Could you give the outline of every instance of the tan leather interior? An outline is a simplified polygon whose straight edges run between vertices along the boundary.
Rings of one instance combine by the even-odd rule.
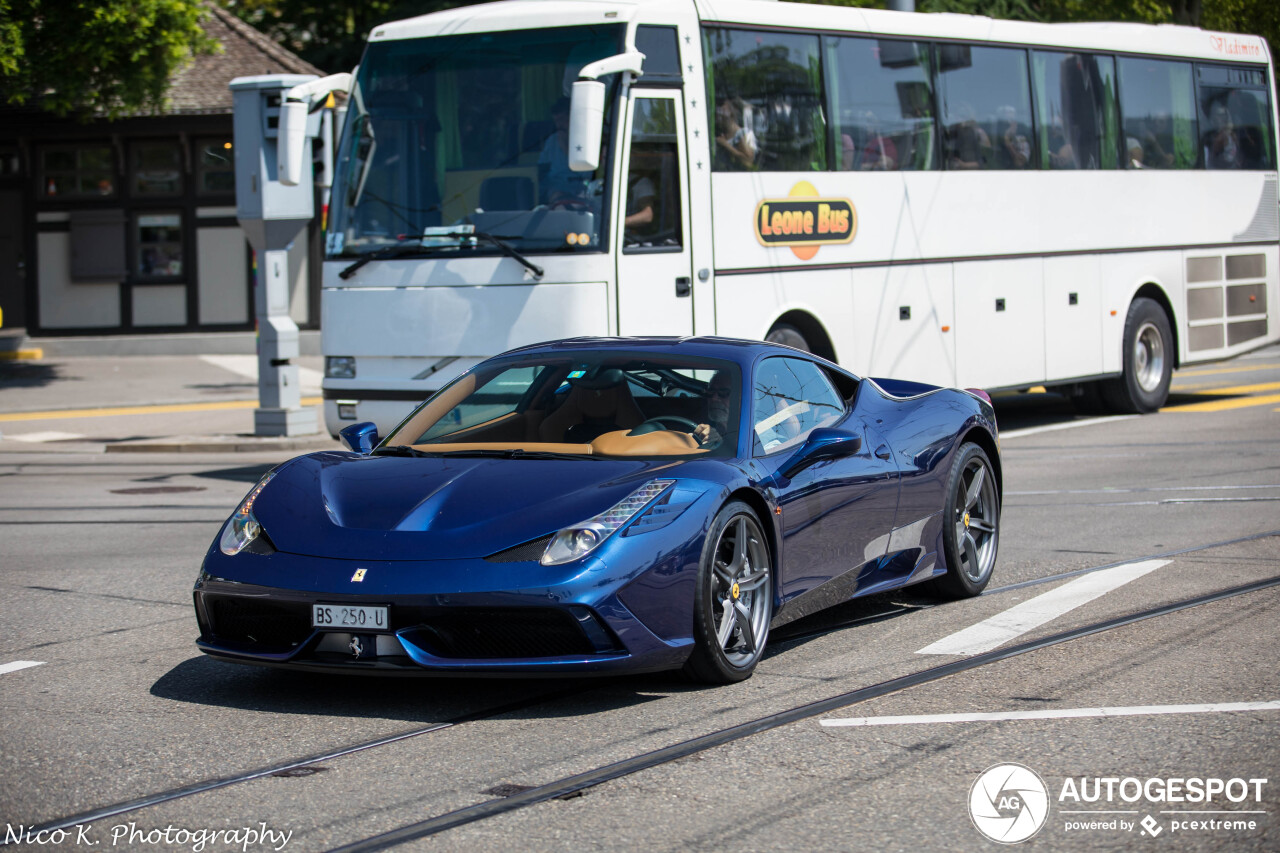
[[[538,429],[538,438],[544,442],[563,441],[569,428],[579,424],[600,423],[629,430],[643,422],[645,418],[624,382],[607,388],[595,389],[573,386],[563,404],[544,419]]]
[[[638,456],[686,455],[706,452],[691,435],[681,432],[661,430],[638,436],[628,436],[628,430],[618,430],[599,436],[591,444],[577,444],[558,442],[465,442],[437,444],[433,443],[414,445],[415,449],[427,452],[444,453],[459,451],[492,450],[523,450],[529,452],[548,452],[581,455]]]

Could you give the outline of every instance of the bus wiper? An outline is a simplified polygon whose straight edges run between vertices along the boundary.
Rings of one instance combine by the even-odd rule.
[[[467,231],[438,233],[433,229],[429,229],[429,239],[456,239],[460,242],[455,246],[427,245],[417,242],[411,242],[394,244],[366,253],[339,273],[339,277],[346,281],[361,267],[374,260],[380,260],[416,254],[429,254],[443,248],[458,248],[470,241],[473,246],[476,239],[483,240],[495,246],[505,255],[519,262],[533,273],[536,278],[541,278],[544,274],[544,269],[534,263],[507,243],[504,238],[485,232],[471,230]]]
[[[533,273],[536,278],[542,278],[544,274],[544,269],[530,261],[528,258],[504,241],[504,239],[487,232],[473,231],[468,236],[484,240],[495,246],[505,255],[517,261]]]
[[[363,266],[375,260],[383,260],[407,255],[420,254],[430,254],[436,252],[436,247],[429,247],[417,242],[396,243],[364,254],[340,272],[339,277],[344,280],[349,279]]]

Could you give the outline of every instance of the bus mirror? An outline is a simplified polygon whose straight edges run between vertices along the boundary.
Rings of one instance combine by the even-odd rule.
[[[598,166],[602,132],[606,88],[605,84],[596,80],[579,80],[573,84],[569,118],[568,163],[571,170],[581,172],[593,172]]]
[[[306,102],[283,100],[280,109],[278,124],[277,155],[278,181],[285,186],[296,186],[301,180],[308,114]]]

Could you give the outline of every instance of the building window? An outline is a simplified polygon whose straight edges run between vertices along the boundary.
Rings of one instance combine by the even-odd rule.
[[[132,192],[139,196],[166,196],[179,194],[182,190],[182,161],[180,149],[176,143],[137,143],[132,149]]]
[[[20,175],[22,172],[22,162],[20,153],[16,148],[0,147],[0,178],[13,177]]]
[[[66,198],[110,197],[116,195],[115,172],[113,165],[112,149],[109,145],[51,147],[41,151],[40,191],[44,199]]]
[[[235,181],[233,147],[232,141],[228,138],[202,139],[197,142],[197,185],[199,194],[232,194],[235,190]]]
[[[173,279],[183,276],[183,250],[181,214],[176,212],[139,214],[136,219],[136,270],[138,278],[144,280]]]

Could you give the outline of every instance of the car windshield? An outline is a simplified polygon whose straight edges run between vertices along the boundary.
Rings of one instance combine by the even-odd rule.
[[[621,52],[622,25],[610,24],[374,42],[367,49],[353,91],[338,158],[325,250],[330,258],[355,257],[394,245],[421,246],[420,254],[500,252],[492,240],[467,239],[464,234],[481,233],[505,241],[519,253],[602,250],[608,169],[603,165],[593,173],[570,171],[567,164],[568,91],[582,65]],[[610,139],[611,107],[606,107],[604,143]],[[619,75],[612,75],[609,104]]]
[[[377,452],[477,453],[535,457],[539,455],[610,456],[734,456],[736,451],[741,400],[740,370],[734,363],[711,359],[641,355],[626,353],[592,353],[488,362],[460,377],[425,403],[385,440]]]

